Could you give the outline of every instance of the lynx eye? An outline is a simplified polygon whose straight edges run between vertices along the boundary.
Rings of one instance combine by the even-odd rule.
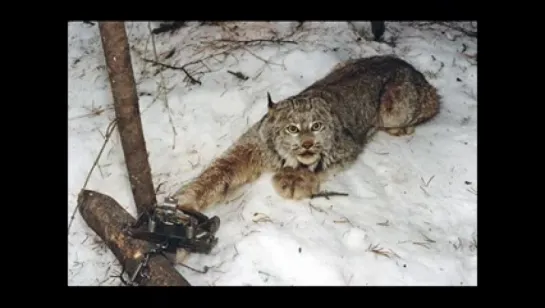
[[[311,127],[311,130],[314,131],[319,131],[322,127],[322,123],[320,122],[314,122]]]
[[[286,129],[288,133],[294,134],[299,132],[299,130],[297,126],[293,125],[288,125]]]

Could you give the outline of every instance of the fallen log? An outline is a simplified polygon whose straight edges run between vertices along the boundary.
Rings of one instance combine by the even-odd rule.
[[[78,197],[78,205],[80,213],[87,224],[105,243],[114,254],[131,278],[141,262],[150,248],[150,244],[144,241],[131,238],[124,234],[124,228],[130,224],[134,224],[136,220],[122,207],[113,198],[95,191],[89,190],[82,190]],[[139,285],[148,286],[191,286],[176,269],[171,262],[165,256],[157,254],[158,255],[151,255],[148,262],[148,268],[149,278],[143,280]]]

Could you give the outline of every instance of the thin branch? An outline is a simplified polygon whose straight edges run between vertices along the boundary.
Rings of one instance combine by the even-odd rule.
[[[462,27],[450,24],[451,23],[443,22],[439,22],[439,24],[440,24],[451,29],[461,32],[466,35],[470,37],[477,37],[477,31],[473,31],[467,30]]]
[[[184,21],[176,21],[178,22],[166,23],[162,23],[156,28],[152,30],[152,34],[156,34],[154,35],[160,34],[165,32],[169,32],[172,33],[184,26],[186,22]]]
[[[202,85],[202,83],[198,80],[193,77],[185,68],[187,66],[192,64],[196,64],[196,62],[191,62],[186,64],[182,66],[175,66],[162,63],[155,60],[148,59],[144,58],[142,58],[143,61],[154,64],[154,65],[158,65],[165,68],[176,70],[181,70],[189,79],[192,84],[197,84]]]
[[[82,190],[86,189],[86,187],[94,170],[95,167],[97,166],[101,156],[110,138],[113,133],[116,126],[117,126],[117,122],[118,121],[114,120],[110,122],[107,128],[103,143],[99,152],[95,159],[95,160],[86,177]],[[68,234],[74,219],[80,205],[79,202],[74,209],[72,214],[70,218],[70,221],[68,227]]]
[[[236,77],[241,80],[245,81],[249,79],[249,77],[240,72],[234,72],[229,70],[226,72]]]
[[[162,91],[163,89],[165,107],[166,107],[169,118],[169,122],[170,122],[173,133],[173,144],[172,148],[174,149],[175,147],[175,143],[177,134],[173,121],[168,101],[168,96],[166,84],[164,77],[161,71],[159,72],[160,76],[161,84]],[[153,34],[151,35],[151,39],[153,50],[154,56],[156,61],[158,60],[158,56],[155,41]],[[151,24],[151,22],[148,22],[148,28],[150,32],[151,33],[152,33]]]
[[[262,43],[267,43],[265,42],[280,44],[298,44],[296,41],[279,39],[263,39],[243,40],[222,39],[214,40],[217,42],[222,42],[239,43],[243,44]]]
[[[320,198],[318,197],[323,197],[329,200],[329,197],[334,196],[347,196],[350,194],[346,193],[337,192],[333,192],[323,191],[325,192],[320,192],[311,196],[311,199]]]

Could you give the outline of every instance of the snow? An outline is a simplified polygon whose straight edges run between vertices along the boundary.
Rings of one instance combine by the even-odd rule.
[[[181,70],[166,69],[160,73],[142,58],[155,59],[147,22],[126,22],[134,69],[139,91],[143,125],[155,187],[160,185],[159,200],[174,192],[196,175],[265,112],[267,90],[275,101],[296,93],[325,74],[338,62],[349,58],[394,53],[411,63],[425,74],[443,97],[442,111],[436,119],[417,128],[414,136],[396,137],[378,133],[354,166],[324,184],[323,190],[344,192],[350,195],[299,201],[284,200],[273,191],[270,173],[236,193],[230,201],[210,208],[204,213],[220,216],[219,242],[210,255],[192,254],[185,263],[196,269],[210,267],[205,275],[180,266],[179,270],[192,285],[370,285],[477,285],[477,77],[476,52],[477,40],[449,27],[421,22],[387,22],[385,40],[395,39],[395,47],[370,40],[370,22],[309,22],[293,34],[296,22],[232,22],[202,26],[192,23],[175,33],[154,36],[159,62],[176,66],[195,61],[186,70],[202,84],[191,84]],[[74,22],[69,24],[69,172],[68,219],[70,223],[77,197],[102,146],[108,125],[114,118],[111,94],[97,25]],[[119,285],[119,279],[109,277],[119,273],[120,267],[114,256],[77,213],[68,233],[68,285]],[[118,134],[115,130],[86,186],[114,198],[134,216],[135,211]],[[248,40],[275,36],[281,38],[290,34],[286,39],[298,42],[249,44],[221,54],[236,44],[217,39]],[[241,72],[250,78],[244,82],[226,71]],[[159,86],[164,81],[168,92],[166,103]],[[365,33],[358,42],[355,28]],[[175,51],[171,58],[164,59],[174,47]]]

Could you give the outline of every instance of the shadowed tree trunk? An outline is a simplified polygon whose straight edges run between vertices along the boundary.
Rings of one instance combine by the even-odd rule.
[[[132,66],[129,45],[124,22],[99,22],[99,26],[113,97],[117,123],[122,145],[130,183],[138,215],[145,209],[152,209],[157,203],[151,174],[143,131],[141,122],[137,91]]]
[[[372,32],[374,36],[374,40],[377,41],[383,40],[382,39],[382,37],[385,31],[385,22],[383,21],[372,21],[371,24]]]
[[[156,205],[156,200],[142,127],[138,102],[138,98],[134,79],[128,42],[124,22],[99,22],[99,26],[114,102],[117,123],[133,196],[138,214],[151,209]],[[121,264],[125,266],[125,270],[131,278],[151,247],[149,243],[129,237],[125,234],[124,229],[128,224],[133,224],[136,220],[128,213],[111,197],[89,190],[82,190],[78,197],[78,205],[80,213],[87,224],[109,247]],[[138,281],[139,285],[154,286],[189,286],[189,284],[181,275],[167,258],[161,255],[151,255],[146,268],[150,276],[142,281]]]

